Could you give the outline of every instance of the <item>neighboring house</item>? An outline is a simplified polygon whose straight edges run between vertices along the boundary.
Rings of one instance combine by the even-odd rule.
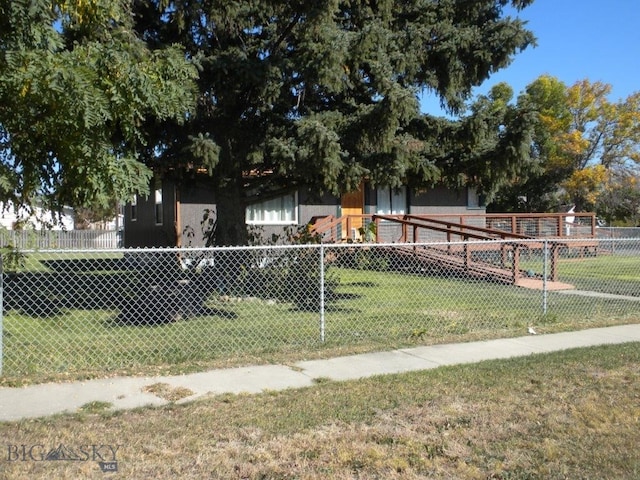
[[[246,223],[263,229],[265,235],[282,233],[285,227],[306,225],[315,218],[331,215],[335,216],[373,214],[377,213],[392,214],[444,214],[486,213],[481,199],[473,189],[450,190],[444,187],[415,191],[405,187],[398,189],[374,188],[364,182],[358,191],[346,194],[340,198],[330,195],[324,195],[319,199],[302,190],[293,191],[276,196],[264,197],[248,206],[246,210]],[[152,183],[151,194],[145,198],[137,197],[125,205],[124,232],[124,247],[204,246],[204,242],[201,224],[205,211],[211,211],[215,217],[215,200],[212,190],[207,185],[206,178],[200,178],[179,189],[170,179]],[[356,222],[352,224],[353,232],[343,232],[343,236],[353,237],[360,225]]]
[[[16,209],[13,204],[5,204],[0,201],[0,226],[9,230],[20,230],[24,229],[39,230],[74,230],[74,210],[70,207],[65,207],[61,216],[54,214],[39,207],[35,207],[33,214],[23,207]]]

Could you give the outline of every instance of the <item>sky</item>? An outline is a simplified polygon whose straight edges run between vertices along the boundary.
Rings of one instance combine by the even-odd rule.
[[[537,47],[529,47],[515,56],[511,65],[493,75],[473,92],[473,97],[485,93],[496,83],[505,82],[512,86],[516,97],[529,84],[541,75],[548,74],[558,78],[569,86],[580,80],[588,79],[592,82],[599,81],[610,84],[613,88],[608,100],[614,101],[623,100],[632,93],[640,90],[640,0],[534,0],[533,5],[513,14],[528,22],[527,27],[537,38]],[[440,114],[439,101],[431,95],[422,98],[421,107],[424,113]]]

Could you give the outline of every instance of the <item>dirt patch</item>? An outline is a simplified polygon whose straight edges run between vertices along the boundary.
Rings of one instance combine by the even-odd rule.
[[[515,285],[524,288],[540,290],[544,289],[544,284],[543,280],[531,278],[518,278],[515,283]],[[575,286],[570,284],[554,281],[546,281],[546,289],[551,291],[564,290],[568,290],[575,289]]]

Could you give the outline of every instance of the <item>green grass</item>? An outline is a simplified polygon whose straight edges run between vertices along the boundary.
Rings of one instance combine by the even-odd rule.
[[[117,322],[118,308],[95,307],[91,309],[67,308],[48,318],[32,317],[11,309],[4,317],[3,376],[0,382],[10,385],[56,379],[69,379],[121,374],[178,373],[216,366],[271,362],[287,362],[298,359],[433,343],[526,334],[527,325],[535,326],[539,333],[636,321],[640,318],[640,302],[580,297],[549,293],[544,314],[542,292],[466,279],[444,278],[404,273],[349,269],[332,267],[329,271],[340,279],[339,286],[327,300],[324,318],[318,312],[299,310],[293,304],[254,298],[231,298],[214,295],[206,303],[212,313],[157,326],[124,325]],[[626,278],[635,259],[611,257],[599,257],[578,262],[572,260],[562,264],[562,277],[578,283],[582,278],[605,285],[635,285]],[[92,278],[97,286],[109,286],[109,278],[113,278],[114,288],[131,288],[122,273],[99,271]],[[93,294],[82,280],[72,296],[86,298]],[[321,341],[321,321],[324,327],[324,342]],[[592,273],[603,269],[608,273]]]
[[[559,270],[560,280],[569,282],[579,289],[591,290],[601,292],[626,295],[632,292],[637,296],[640,282],[640,259],[637,255],[631,256],[615,255],[617,256],[602,255],[593,258],[566,260],[560,261]]]
[[[640,459],[636,451],[640,440],[640,343],[631,343],[565,351],[506,360],[497,360],[348,382],[321,382],[309,388],[251,395],[223,395],[206,398],[188,404],[117,412],[107,412],[108,405],[86,405],[77,414],[0,424],[0,436],[9,444],[77,447],[83,445],[117,445],[118,474],[125,478],[189,479],[210,478],[249,479],[376,478],[409,480],[426,478],[495,479],[637,479],[640,475]],[[3,479],[105,478],[96,462],[47,462],[19,461],[2,463]],[[149,391],[164,392],[164,385],[154,384]]]
[[[557,269],[559,281],[574,285],[577,289],[595,291],[599,292],[626,295],[630,293],[637,296],[640,290],[640,256],[636,254],[628,254],[618,253],[614,255],[605,252],[594,257],[590,256],[582,257],[576,255],[560,257],[558,261]],[[521,270],[533,272],[537,275],[542,275],[544,270],[542,253],[535,251],[533,253],[524,251],[519,266]],[[550,264],[547,263],[547,274],[550,274]]]
[[[98,401],[93,401],[88,403],[81,406],[79,410],[85,413],[91,413],[96,414],[108,410],[114,406],[110,402]]]

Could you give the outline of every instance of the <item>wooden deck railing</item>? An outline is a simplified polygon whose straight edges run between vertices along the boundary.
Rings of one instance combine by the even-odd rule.
[[[376,224],[376,232],[380,231],[379,226],[380,222],[390,222],[402,225],[402,236],[399,242],[404,243],[408,241],[410,228],[412,231],[411,240],[418,244],[420,228],[445,234],[447,241],[447,246],[445,250],[448,255],[454,255],[461,250],[459,244],[454,248],[451,242],[458,241],[463,241],[462,250],[463,266],[465,270],[470,270],[473,264],[474,268],[511,278],[512,283],[516,283],[520,275],[520,253],[525,244],[517,240],[529,240],[534,237],[472,225],[451,222],[435,218],[416,215],[403,215],[401,219],[397,216],[379,215],[373,215],[373,220]],[[508,271],[506,266],[508,255],[508,249],[511,253],[511,264],[510,273],[499,272],[495,267],[487,265],[482,262],[472,262],[472,251],[483,248],[482,246],[470,245],[469,240],[483,241],[498,240],[515,240],[513,241],[500,243],[499,247],[501,254],[501,267],[504,271]],[[377,242],[382,241],[378,236]]]
[[[440,219],[435,217],[430,217],[419,215],[403,215],[402,217],[376,214],[372,216],[372,220],[376,223],[376,231],[380,232],[379,224],[383,221],[388,221],[397,223],[402,225],[402,235],[400,242],[405,242],[409,241],[408,229],[411,228],[412,232],[411,238],[414,243],[419,242],[419,232],[421,228],[446,234],[446,242],[474,239],[479,240],[512,239],[531,239],[533,237],[503,230],[493,229],[478,226],[470,224],[457,223]],[[383,240],[378,236],[376,241],[380,242]],[[452,237],[460,237],[455,239]]]
[[[439,222],[441,226],[456,225],[462,225],[479,229],[484,228],[492,231],[494,236],[496,231],[505,232],[513,237],[520,235],[529,238],[596,238],[596,217],[594,213],[526,213],[510,214],[500,213],[490,214],[436,214],[384,215],[388,219],[407,219],[428,221],[434,224]],[[338,217],[330,215],[313,219],[311,223],[310,232],[323,235],[324,239],[329,242],[340,242],[348,239],[359,240],[359,234],[353,235],[354,225],[366,225],[373,220],[374,214],[363,214]],[[410,237],[404,235],[405,241]],[[400,241],[399,237],[392,241]]]
[[[557,268],[559,248],[568,244],[562,241],[571,238],[588,239],[576,247],[583,248],[596,248],[596,218],[594,213],[556,213],[554,214],[449,214],[427,215],[363,215],[340,217],[329,216],[317,219],[310,227],[310,231],[324,236],[323,241],[338,242],[348,239],[357,240],[350,235],[356,218],[362,226],[374,221],[376,228],[376,243],[385,243],[382,233],[381,224],[399,225],[401,230],[400,237],[393,240],[400,243],[420,243],[420,231],[425,230],[443,235],[449,245],[446,250],[448,254],[453,254],[451,242],[475,240],[481,241],[492,240],[509,240],[500,244],[502,263],[504,267],[508,255],[507,248],[511,253],[511,273],[514,284],[520,276],[519,260],[522,248],[536,248],[529,240],[536,239],[550,239],[551,253],[550,281],[557,281]],[[472,249],[466,242],[463,247],[463,256],[465,269],[471,265]],[[528,240],[521,243],[517,240]]]

